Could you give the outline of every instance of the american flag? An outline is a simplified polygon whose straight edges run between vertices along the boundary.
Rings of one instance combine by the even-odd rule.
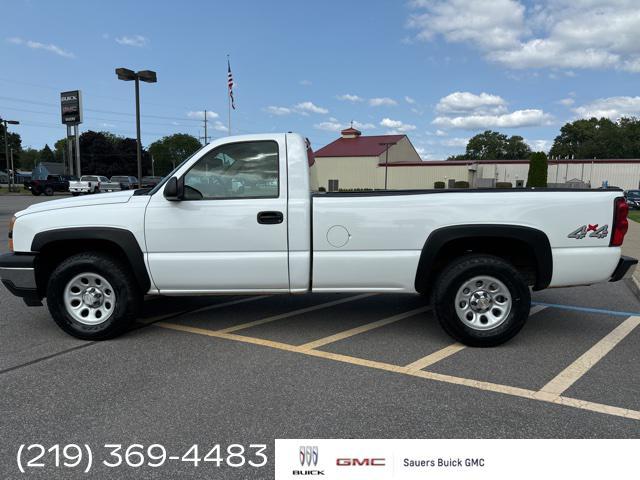
[[[233,92],[233,85],[234,85],[232,72],[230,66],[229,59],[228,61],[228,86],[229,96],[231,101],[231,105],[234,110],[235,108]]]

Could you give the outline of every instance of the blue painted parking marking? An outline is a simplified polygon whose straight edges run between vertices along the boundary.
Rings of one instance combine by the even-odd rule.
[[[601,314],[607,315],[628,317],[631,316],[640,316],[640,312],[633,312],[619,311],[587,307],[576,306],[570,305],[556,304],[541,302],[537,302],[533,301],[531,305],[539,305],[549,307],[582,312]]]

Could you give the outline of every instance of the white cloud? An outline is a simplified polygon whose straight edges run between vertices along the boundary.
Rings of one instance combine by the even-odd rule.
[[[564,106],[568,107],[572,106],[575,102],[576,101],[572,98],[568,97],[558,101],[558,103]]]
[[[187,113],[187,117],[197,119],[204,119],[204,111],[190,111]],[[219,115],[215,112],[207,110],[207,118],[210,119],[214,119],[219,117]]]
[[[460,92],[458,91],[441,98],[436,107],[437,112],[445,114],[466,113],[470,112],[481,113],[502,113],[506,111],[506,106],[507,102],[499,96],[485,93],[481,93],[478,95],[468,92]]]
[[[377,127],[372,123],[362,123],[354,120],[353,125],[356,129],[363,131],[364,130],[369,130],[374,129]]]
[[[317,106],[310,101],[305,101],[295,105],[295,109],[300,113],[310,113],[325,114],[329,112],[329,110],[325,108]]]
[[[451,138],[440,141],[441,145],[449,147],[466,147],[467,144],[470,138],[466,138],[456,137],[455,138]]]
[[[137,34],[129,36],[125,35],[115,38],[115,40],[118,44],[123,45],[137,47],[142,47],[146,46],[149,42],[148,38]]]
[[[216,120],[213,126],[214,130],[220,131],[222,132],[226,132],[228,131],[228,127],[218,120]]]
[[[409,96],[405,96],[404,98],[407,103],[410,104],[415,104],[415,99]]]
[[[314,125],[314,128],[321,130],[328,131],[336,132],[341,131],[344,127],[339,122],[329,121],[325,121]]]
[[[440,129],[437,129],[435,133],[436,136],[443,137],[448,135],[448,133]]]
[[[525,27],[525,7],[515,0],[419,0],[410,3],[421,12],[410,16],[408,26],[418,30],[417,38],[423,40],[430,40],[437,36],[442,36],[450,42],[468,42],[486,49],[493,49],[517,46],[520,37]]]
[[[640,13],[637,0],[612,0],[605,2],[594,0],[541,0],[526,8],[525,0],[413,0],[410,5],[416,10],[409,18],[408,26],[417,31],[417,38],[428,41],[440,36],[450,42],[469,44],[483,52],[488,59],[514,69],[537,68],[578,69],[615,69],[640,72],[640,53],[637,47],[640,43]]]
[[[550,140],[539,139],[537,140],[526,140],[525,138],[525,143],[526,143],[530,146],[533,151],[541,151],[548,152],[551,147],[552,143]]]
[[[303,86],[310,86],[312,85],[312,81],[304,79],[300,81],[299,84]]]
[[[621,117],[636,117],[640,116],[640,96],[633,97],[627,96],[612,97],[599,99],[584,105],[575,108],[574,111],[579,117],[586,118],[594,117],[599,118],[604,117],[615,120]]]
[[[357,95],[349,94],[341,94],[343,95],[338,95],[336,98],[339,100],[353,102],[361,102],[365,100],[361,97]]]
[[[280,116],[287,115],[291,114],[293,110],[287,107],[277,106],[268,106],[266,109],[267,112],[271,114]]]
[[[402,121],[397,120],[393,120],[389,118],[384,118],[379,122],[380,126],[389,128],[391,132],[396,133],[405,133],[416,129],[415,125],[403,123]]]
[[[17,45],[23,45],[29,48],[34,49],[39,49],[47,51],[66,58],[75,58],[74,54],[56,45],[52,44],[46,44],[39,42],[31,40],[26,40],[19,37],[12,37],[7,39],[8,42]]]
[[[471,130],[491,128],[513,128],[531,126],[539,126],[551,123],[551,116],[539,109],[527,109],[525,110],[518,110],[510,113],[495,115],[478,115],[474,114],[465,116],[450,117],[440,116],[434,119],[433,124],[444,128],[455,128]]]
[[[351,124],[350,122],[342,123],[336,119],[332,117],[327,121],[318,123],[314,125],[314,128],[321,130],[329,131],[338,132],[350,126]],[[365,130],[370,130],[376,128],[375,124],[369,123],[363,123],[356,121],[352,122],[354,128],[362,131]]]
[[[396,101],[390,98],[386,97],[375,97],[377,98],[373,98],[369,99],[369,105],[374,107],[381,106],[393,106],[398,105]]]

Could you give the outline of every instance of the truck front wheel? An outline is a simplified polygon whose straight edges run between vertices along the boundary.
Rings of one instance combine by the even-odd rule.
[[[64,331],[78,338],[88,340],[102,340],[112,338],[124,332],[136,317],[140,308],[142,296],[132,274],[126,266],[113,257],[99,252],[87,252],[74,255],[61,262],[55,269],[49,279],[47,289],[47,305],[54,320]]]
[[[520,273],[509,263],[498,257],[487,255],[472,255],[459,258],[447,266],[439,277],[433,293],[433,302],[435,314],[445,331],[457,340],[469,346],[480,347],[489,347],[501,344],[515,336],[523,327],[528,317],[531,303],[529,287]]]

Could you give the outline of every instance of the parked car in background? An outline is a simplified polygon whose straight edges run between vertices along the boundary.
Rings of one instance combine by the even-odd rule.
[[[100,192],[111,192],[120,191],[122,190],[121,185],[119,182],[115,182],[111,181],[106,177],[106,181],[101,181],[100,184]]]
[[[150,188],[154,187],[159,183],[160,183],[163,177],[157,176],[146,176],[142,177],[140,184],[141,183],[140,187],[143,188]]]
[[[135,189],[139,188],[139,183],[138,179],[134,176],[112,176],[110,181],[113,183],[120,183],[120,190],[126,190]]]
[[[37,196],[44,194],[51,197],[55,192],[65,192],[69,191],[69,187],[70,181],[75,181],[78,177],[65,175],[48,175],[46,179],[34,180],[25,181],[23,185],[28,190],[34,195]]]
[[[82,194],[99,193],[101,190],[101,183],[109,183],[109,178],[102,176],[90,175],[86,175],[81,177],[79,181],[75,181],[69,182],[69,191],[75,196]]]
[[[625,191],[625,196],[630,209],[640,209],[640,190],[629,190]]]

